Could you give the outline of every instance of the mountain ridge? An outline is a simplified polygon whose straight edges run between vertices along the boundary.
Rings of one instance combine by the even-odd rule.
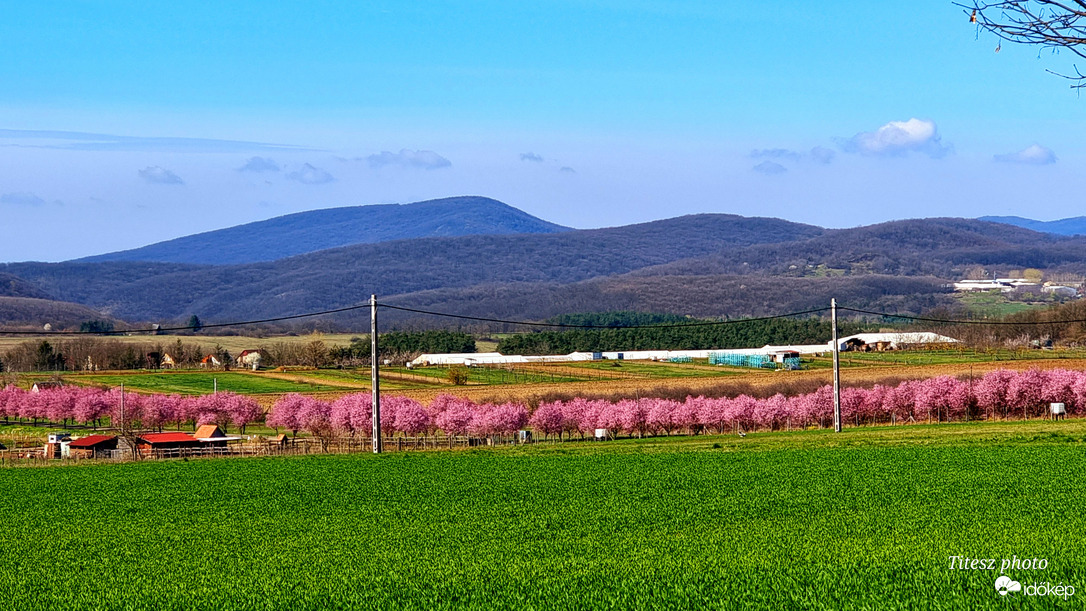
[[[607,309],[629,309],[727,317],[772,313],[819,302],[832,293],[854,304],[911,314],[949,303],[947,283],[978,266],[994,271],[1032,267],[1086,275],[1086,238],[1059,236],[981,220],[951,218],[902,220],[849,229],[828,229],[776,219],[720,214],[701,214],[617,227],[544,234],[479,235],[417,238],[338,247],[267,262],[217,266],[126,261],[4,264],[0,271],[24,290],[86,305],[123,320],[176,324],[194,313],[206,322],[262,319],[357,305],[375,294],[386,303],[452,312],[496,312],[495,317],[521,319],[537,312],[542,316]],[[359,316],[341,315],[334,319],[353,329],[365,322]],[[408,320],[391,314],[385,320]]]
[[[1070,236],[1077,235],[1086,235],[1086,216],[1072,217],[1050,221],[1041,221],[1015,216],[984,216],[977,219],[991,222],[1000,223],[1047,233]]]
[[[528,233],[561,233],[572,229],[540,219],[494,199],[477,196],[460,196],[403,204],[382,204],[329,208],[300,212],[225,228],[180,237],[137,248],[75,259],[74,262],[134,261],[223,265],[263,262],[343,246],[428,237],[452,237],[466,235],[498,235]]]

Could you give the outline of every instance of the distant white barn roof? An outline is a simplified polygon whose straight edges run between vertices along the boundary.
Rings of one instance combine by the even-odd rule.
[[[823,344],[787,345],[767,345],[761,348],[698,350],[653,350],[605,351],[600,353],[603,359],[614,360],[621,359],[628,360],[652,360],[663,361],[674,358],[708,359],[710,353],[725,352],[735,354],[755,355],[759,354],[770,355],[780,352],[797,352],[801,354],[814,354],[832,351],[832,340]],[[506,355],[496,352],[475,353],[423,354],[410,362],[410,366],[441,365],[475,365],[589,361],[594,359],[594,352],[575,352],[564,355],[542,355],[538,356]],[[862,333],[838,339],[842,348],[851,340],[858,340],[866,344],[885,342],[895,349],[905,345],[955,343],[959,340],[931,332],[916,332],[912,333]]]

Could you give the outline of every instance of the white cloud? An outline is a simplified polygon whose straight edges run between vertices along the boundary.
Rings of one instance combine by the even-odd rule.
[[[0,195],[0,204],[5,204],[29,206],[39,206],[44,204],[45,200],[35,194],[27,192],[13,192]]]
[[[563,173],[567,173],[576,174],[576,170],[571,167],[567,166],[563,166],[558,170]]]
[[[913,118],[906,121],[892,121],[880,127],[875,132],[861,132],[848,139],[838,139],[838,143],[845,152],[875,156],[898,156],[913,152],[925,154],[933,158],[940,158],[951,152],[951,147],[942,144],[936,125],[933,121]]]
[[[366,160],[371,167],[378,168],[390,165],[396,165],[413,168],[431,170],[452,166],[449,160],[433,151],[401,149],[400,153],[394,153],[386,151],[368,156]]]
[[[1034,144],[1016,153],[1002,154],[993,155],[995,160],[1001,162],[1014,163],[1032,165],[1045,165],[1055,163],[1058,159],[1052,150],[1037,144]]]
[[[533,152],[529,152],[520,154],[520,161],[542,162],[545,161],[543,157]]]
[[[320,168],[315,167],[306,162],[300,169],[287,174],[288,179],[311,185],[328,183],[336,180],[330,173]]]
[[[238,168],[238,172],[254,172],[258,173],[267,172],[279,172],[281,168],[276,162],[269,158],[254,156],[249,159],[242,167]]]
[[[138,171],[139,176],[148,182],[156,184],[173,184],[180,185],[185,183],[176,173],[159,166],[150,166],[146,168]]]
[[[786,167],[773,161],[766,160],[753,167],[753,170],[760,173],[768,175],[776,175],[784,173],[788,171]]]

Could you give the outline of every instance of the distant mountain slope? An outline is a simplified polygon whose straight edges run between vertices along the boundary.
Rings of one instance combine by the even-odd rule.
[[[512,283],[432,290],[395,296],[386,300],[391,304],[469,316],[524,320],[541,320],[579,308],[589,311],[618,311],[662,312],[699,317],[727,317],[761,316],[828,307],[831,297],[837,297],[843,305],[901,313],[918,313],[954,303],[944,281],[930,277],[906,277],[875,275],[794,278],[774,276],[696,275],[684,276],[644,276],[627,274],[564,284]],[[444,319],[392,310],[383,314],[384,320],[419,327],[447,324]],[[368,310],[337,315],[337,322],[363,329],[368,321]]]
[[[979,220],[1011,225],[1036,231],[1070,236],[1075,235],[1086,235],[1086,216],[1074,217],[1051,221],[1040,221],[1014,216],[983,216]]]
[[[440,199],[408,204],[371,205],[313,210],[179,238],[134,249],[89,257],[78,260],[84,262],[121,261],[142,261],[205,264],[236,264],[269,261],[306,253],[356,244],[365,244],[414,238],[474,235],[560,233],[571,229],[544,221],[493,199],[469,196]]]
[[[636,274],[647,275],[754,274],[788,276],[806,276],[814,274],[878,274],[900,276],[932,276],[950,279],[958,278],[969,266],[1054,269],[1064,266],[1086,271],[1086,238],[1059,236],[1001,224],[969,219],[938,218],[895,221],[848,229],[828,231],[821,235],[781,247],[777,245],[756,245],[734,252],[723,251],[706,256],[640,269]]]
[[[0,297],[20,297],[44,299],[49,299],[50,295],[39,287],[23,279],[11,274],[4,273],[0,273]]]
[[[821,228],[775,219],[749,218],[732,215],[695,215],[629,226],[548,234],[490,235],[404,240],[331,249],[270,262],[225,266],[201,266],[123,262],[20,263],[0,266],[0,270],[33,282],[59,298],[84,303],[125,319],[152,320],[176,319],[194,313],[207,320],[246,319],[332,308],[365,300],[372,292],[385,296],[431,289],[461,287],[500,282],[574,282],[596,277],[620,274],[645,267],[759,243],[803,240],[824,233]]]
[[[84,305],[43,299],[16,297],[0,297],[0,324],[8,330],[43,330],[44,325],[49,324],[52,330],[78,330],[82,322],[97,320],[108,320],[110,318]]]
[[[740,316],[772,313],[821,304],[830,296],[887,310],[916,312],[947,302],[945,283],[977,265],[996,271],[1026,267],[1086,273],[1086,237],[1064,237],[996,223],[966,219],[927,219],[899,221],[849,229],[831,230],[774,219],[719,215],[694,215],[629,226],[548,234],[486,235],[423,238],[334,248],[269,262],[218,266],[132,262],[23,263],[0,265],[0,274],[8,274],[57,299],[77,302],[126,320],[182,322],[194,313],[206,322],[267,318],[335,308],[365,302],[372,293],[389,303],[432,303],[447,311],[496,312],[509,319],[541,318],[563,313],[628,309],[708,316]],[[364,327],[365,312],[345,319]]]

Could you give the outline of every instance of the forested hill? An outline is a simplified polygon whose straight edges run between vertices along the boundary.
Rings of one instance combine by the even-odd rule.
[[[822,233],[824,229],[776,219],[742,217],[733,215],[696,215],[620,227],[546,234],[486,235],[404,240],[331,249],[266,263],[224,266],[201,266],[122,262],[19,263],[0,266],[0,270],[30,281],[55,298],[87,304],[129,320],[170,320],[195,313],[208,320],[241,319],[286,315],[353,304],[367,299],[372,292],[384,296],[427,290],[504,283],[568,283],[596,277],[621,274],[644,267],[758,243],[802,240]]]
[[[49,295],[43,290],[37,286],[23,279],[11,274],[4,273],[0,273],[0,297],[16,297],[31,298],[48,299]]]
[[[270,261],[310,252],[356,244],[366,244],[416,238],[445,236],[558,233],[571,230],[540,219],[493,199],[467,196],[440,199],[407,204],[372,205],[334,208],[295,213],[266,220],[179,238],[134,249],[89,257],[78,260],[88,262],[115,261],[139,261],[208,264],[234,264]]]
[[[1041,221],[1014,216],[986,216],[979,219],[985,221],[1007,224],[1036,231],[1064,235],[1086,235],[1086,216],[1082,216],[1049,221]]]
[[[1012,268],[1065,269],[1079,273],[1086,271],[1086,238],[1052,235],[1007,225],[976,220],[952,218],[936,218],[895,221],[854,228],[828,231],[818,236],[781,247],[774,245],[753,245],[740,251],[723,250],[704,257],[675,262],[638,272],[648,275],[751,274],[790,276],[804,276],[812,274],[851,275],[875,274],[899,276],[934,276],[950,280],[959,278],[966,268],[978,266],[994,270]]]
[[[220,266],[116,261],[112,262],[26,263],[0,265],[0,271],[20,287],[61,300],[80,303],[125,320],[178,323],[195,314],[206,322],[277,317],[359,304],[375,293],[388,303],[478,316],[536,320],[573,312],[632,310],[699,316],[758,316],[823,306],[833,296],[852,305],[913,314],[948,302],[946,284],[979,266],[996,275],[1012,269],[1035,268],[1086,275],[1086,238],[1046,234],[1006,225],[966,219],[918,219],[834,231],[775,219],[719,215],[694,215],[629,226],[557,233],[419,238],[330,249],[269,262]],[[360,328],[360,320],[344,315],[349,328]]]

